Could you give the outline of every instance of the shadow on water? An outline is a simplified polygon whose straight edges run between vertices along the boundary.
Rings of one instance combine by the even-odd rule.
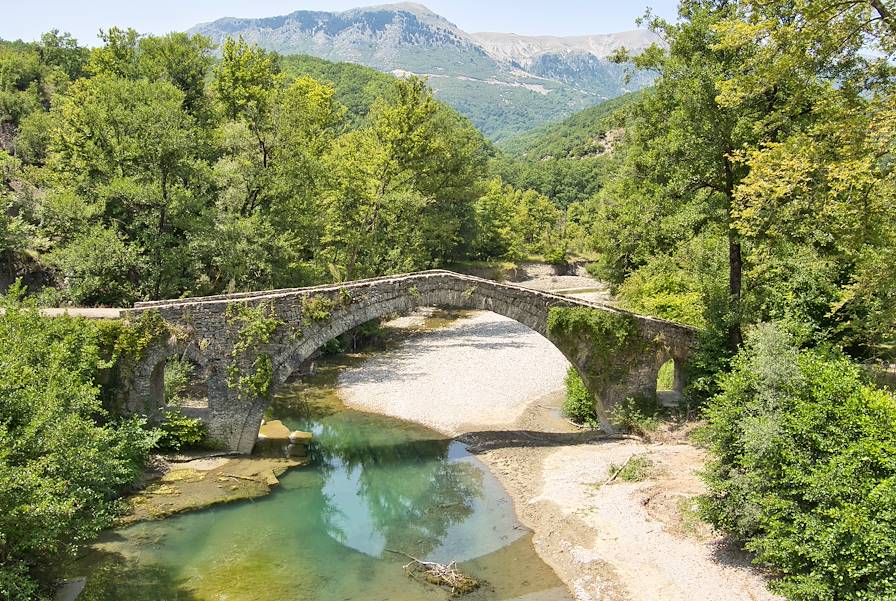
[[[156,564],[139,562],[136,558],[129,558],[119,553],[94,550],[85,558],[75,562],[71,570],[78,573],[89,573],[89,586],[78,599],[88,601],[202,601],[195,593],[185,588],[182,579],[175,578],[172,572],[164,566]]]

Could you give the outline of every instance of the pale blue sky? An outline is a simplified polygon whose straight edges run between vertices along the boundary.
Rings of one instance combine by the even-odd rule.
[[[363,0],[194,0],[0,0],[0,38],[34,40],[43,32],[53,28],[71,32],[82,44],[95,45],[97,29],[116,25],[133,28],[146,33],[165,33],[175,30],[184,30],[195,24],[226,16],[245,17],[265,17],[285,14],[298,10],[340,10],[384,2]],[[493,31],[550,35],[580,35],[592,33],[607,33],[635,28],[634,21],[649,5],[657,14],[672,19],[676,14],[677,0],[429,0],[422,3],[468,32]]]

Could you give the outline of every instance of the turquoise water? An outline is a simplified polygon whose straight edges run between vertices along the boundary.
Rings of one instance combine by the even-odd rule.
[[[485,581],[482,587],[464,599],[568,600],[572,598],[552,570],[535,555],[530,533],[517,522],[509,498],[492,475],[460,445],[416,424],[344,409],[333,389],[333,374],[324,373],[312,386],[300,385],[279,396],[270,414],[292,429],[313,431],[312,465],[291,470],[281,477],[281,485],[269,496],[116,530],[105,536],[84,564],[90,566],[84,600],[289,600],[293,599],[397,601],[451,598],[449,591],[404,575],[402,566],[409,560],[391,550],[438,562],[456,561],[465,574]]]

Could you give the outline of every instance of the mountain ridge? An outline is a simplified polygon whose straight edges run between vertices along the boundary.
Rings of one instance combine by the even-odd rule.
[[[641,73],[629,80],[625,67],[606,61],[608,55],[623,45],[637,52],[659,39],[644,30],[585,36],[526,36],[515,34],[487,33],[470,34],[420,3],[407,2],[360,7],[338,12],[298,10],[282,16],[255,18],[226,17],[194,26],[188,32],[204,34],[220,45],[227,37],[242,36],[246,41],[283,54],[305,54],[330,60],[357,63],[400,76],[417,75],[427,77],[436,95],[468,117],[484,134],[498,142],[548,122],[558,121],[574,112],[649,84],[651,79]]]

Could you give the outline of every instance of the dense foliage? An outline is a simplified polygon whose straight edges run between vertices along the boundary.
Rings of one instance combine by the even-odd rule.
[[[571,367],[567,370],[564,382],[566,392],[562,407],[563,413],[577,423],[595,427],[599,424],[593,398],[575,368]]]
[[[80,545],[93,539],[101,529],[108,527],[119,509],[116,499],[121,492],[133,483],[157,437],[143,427],[141,419],[117,420],[103,410],[97,380],[98,370],[106,366],[101,329],[85,321],[67,318],[49,319],[40,317],[36,310],[9,302],[0,318],[0,431],[0,597],[13,601],[29,601],[41,597],[60,563]]]
[[[623,303],[633,309],[704,327],[721,360],[706,363],[705,376],[724,366],[725,359],[739,348],[741,325],[779,319],[806,341],[841,344],[856,358],[887,357],[896,341],[893,275],[888,260],[896,248],[896,215],[892,210],[892,26],[872,5],[845,2],[841,12],[820,2],[755,4],[688,0],[680,4],[680,20],[671,24],[648,14],[644,22],[663,37],[668,47],[653,47],[634,59],[639,66],[659,73],[654,85],[616,117],[624,134],[609,155],[600,187],[579,209],[596,261],[594,272],[612,284]]]
[[[546,198],[500,185],[511,203],[521,194],[527,204],[512,217],[524,232],[508,244],[478,238],[494,216],[476,208],[483,194],[494,194],[487,164],[488,145],[470,123],[434,98],[424,80],[402,80],[355,65],[336,64],[307,57],[280,57],[239,40],[226,41],[217,60],[207,38],[182,34],[144,36],[114,27],[102,34],[103,45],[87,52],[68,37],[49,33],[39,44],[2,43],[0,73],[20,73],[0,81],[15,99],[0,105],[0,121],[7,123],[8,138],[0,151],[0,196],[6,209],[2,250],[8,279],[22,275],[33,288],[44,286],[46,302],[108,305],[191,294],[303,285],[433,267],[454,259],[551,253],[563,258],[561,219]]]
[[[788,335],[769,325],[756,330],[722,382],[722,392],[707,408],[709,434],[716,459],[708,468],[710,490],[706,510],[713,523],[743,539],[761,562],[771,563],[782,576],[773,586],[794,600],[886,600],[896,595],[896,396],[864,383],[860,369],[840,354],[798,349]]]

